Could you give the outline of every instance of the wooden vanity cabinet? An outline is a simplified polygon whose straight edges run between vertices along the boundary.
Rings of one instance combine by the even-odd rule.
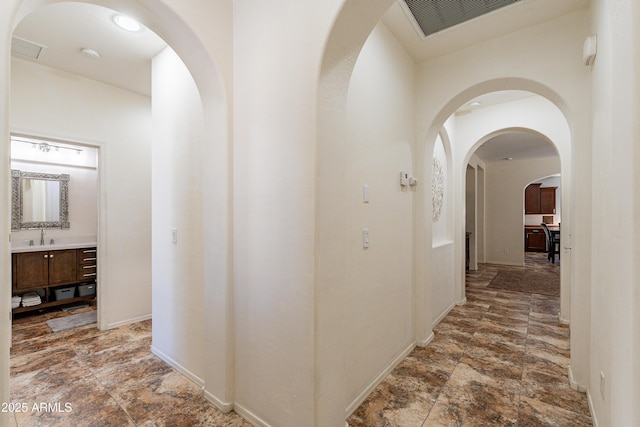
[[[77,285],[95,282],[97,274],[97,254],[96,247],[88,248],[25,252],[12,254],[12,276],[13,294],[21,295],[28,291],[43,290],[45,295],[41,304],[35,306],[14,308],[13,312],[17,313],[25,311],[36,310],[52,306],[70,303],[95,298],[91,295],[60,300],[55,300],[55,289],[67,287],[71,285]]]
[[[13,271],[14,289],[19,290],[52,286],[71,284],[76,282],[76,249],[66,250],[31,252],[13,254]]]

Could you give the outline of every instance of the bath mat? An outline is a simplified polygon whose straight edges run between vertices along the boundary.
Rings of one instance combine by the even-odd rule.
[[[533,293],[554,296],[560,296],[560,278],[558,273],[544,272],[518,271],[499,271],[488,286],[490,288],[520,292]]]
[[[97,311],[92,311],[90,312],[80,313],[64,317],[51,319],[46,322],[53,332],[58,332],[94,323],[96,323],[97,317]]]
[[[82,308],[90,307],[89,306],[89,304],[85,303],[81,303],[74,305],[70,305],[64,306],[60,309],[65,312],[76,310]]]

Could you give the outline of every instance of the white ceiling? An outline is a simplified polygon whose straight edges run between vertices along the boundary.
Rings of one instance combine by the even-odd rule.
[[[64,2],[46,6],[38,9],[21,21],[14,32],[15,35],[33,42],[47,46],[37,63],[76,74],[150,96],[151,86],[151,58],[167,46],[164,41],[146,27],[141,32],[133,33],[122,30],[111,21],[116,12],[100,6],[77,2],[71,3]],[[81,54],[82,48],[90,48],[99,52],[102,57],[97,60],[91,59]]]
[[[509,133],[498,135],[487,141],[476,150],[475,154],[484,161],[488,163],[500,161],[519,160],[526,160],[536,158],[554,157],[558,155],[554,147],[544,138],[536,134],[524,132],[509,132]]]
[[[167,46],[164,41],[148,29],[135,33],[126,32],[115,26],[111,20],[116,12],[99,6],[75,2],[50,5],[40,8],[20,22],[13,35],[47,46],[38,63],[143,94],[150,95],[151,87],[151,58]],[[499,36],[588,6],[590,0],[524,0],[425,38],[417,30],[403,0],[398,0],[389,10],[382,20],[415,60],[419,62]],[[490,140],[475,153],[486,162],[493,161],[507,157],[520,158],[545,157],[557,154],[547,141],[534,135],[518,133],[503,135]],[[504,91],[479,97],[483,107],[531,95],[517,91]],[[82,48],[90,48],[99,52],[102,57],[98,60],[90,59],[80,53]],[[466,105],[460,108],[459,113],[471,108]]]
[[[397,0],[384,16],[382,21],[406,49],[416,62],[421,62],[449,52],[467,47],[517,30],[526,27],[538,24],[554,17],[560,16],[589,6],[589,0],[523,0],[450,28],[424,38],[414,25],[415,20],[409,12],[403,0]]]

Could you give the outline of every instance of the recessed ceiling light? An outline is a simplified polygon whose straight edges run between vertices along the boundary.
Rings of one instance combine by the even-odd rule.
[[[89,48],[83,48],[82,50],[81,48],[81,53],[85,56],[91,59],[98,60],[96,59],[100,59],[100,55],[96,50]]]
[[[134,32],[142,31],[142,27],[140,23],[134,19],[124,15],[114,15],[113,22],[119,27],[127,31]]]
[[[506,157],[501,160],[507,161],[510,161],[514,159],[511,157]]]
[[[473,101],[468,104],[470,106],[468,107],[476,108],[474,107],[478,107],[482,104],[478,101]]]

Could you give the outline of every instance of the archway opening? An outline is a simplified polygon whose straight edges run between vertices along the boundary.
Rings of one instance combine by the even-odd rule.
[[[163,47],[144,59],[144,66],[134,62],[121,64],[124,70],[142,68],[147,70],[148,93],[123,83],[98,81],[88,76],[27,60],[13,59],[13,65],[29,72],[12,74],[13,99],[9,127],[31,135],[50,136],[93,144],[101,149],[98,242],[99,327],[106,330],[146,320],[154,313],[152,351],[205,389],[208,397],[224,410],[229,411],[230,333],[217,325],[226,324],[230,308],[227,304],[229,259],[228,234],[229,149],[226,92],[220,71],[192,31],[168,6],[158,3],[149,8],[127,2],[97,0],[90,2],[71,2],[50,1],[36,6],[29,2],[22,3],[15,26],[18,32],[29,19],[61,8],[86,20],[82,25],[111,27],[116,10],[127,11],[147,26],[139,33],[147,36],[155,30],[176,49]],[[80,40],[53,40],[61,34],[46,33],[47,25],[40,25],[42,45],[49,45],[51,55],[58,53],[53,47],[59,42],[69,48]],[[95,38],[106,46],[119,44],[99,33]],[[140,53],[131,41],[131,52],[121,55],[130,59]],[[220,308],[214,313],[205,313],[204,306],[215,303]],[[99,61],[97,54],[79,61]],[[99,13],[83,13],[108,10],[107,19]],[[84,41],[89,41],[94,33],[86,31]],[[215,350],[206,342],[217,342]],[[63,25],[70,25],[73,20],[69,17]],[[154,88],[150,83],[153,68]],[[80,56],[79,48],[72,52]]]
[[[412,218],[414,222],[413,267],[415,290],[413,327],[417,344],[429,344],[433,320],[439,318],[433,307],[433,282],[429,276],[443,265],[432,254],[433,239],[431,191],[423,191],[432,181],[432,160],[434,144],[444,124],[461,106],[483,94],[507,90],[518,90],[541,96],[535,99],[553,111],[553,125],[557,125],[551,139],[562,142],[563,176],[570,176],[570,140],[568,108],[564,100],[547,85],[529,77],[529,70],[520,70],[515,66],[509,68],[513,75],[504,75],[504,69],[484,67],[485,61],[462,60],[466,56],[462,53],[440,60],[420,62],[416,69],[417,118],[415,144],[411,147],[413,159],[412,170],[404,170],[427,186],[418,188],[413,195]],[[349,162],[344,162],[344,149],[350,140],[348,110],[354,74],[365,53],[363,41],[387,4],[377,3],[358,22],[358,27],[347,30],[346,25],[358,9],[357,2],[347,2],[330,37],[321,75],[318,118],[319,132],[317,151],[317,188],[318,200],[316,212],[316,246],[319,259],[316,284],[319,299],[316,305],[318,319],[323,319],[331,313],[347,311],[348,304],[327,310],[321,301],[346,301],[344,293],[349,284],[342,280],[351,266],[344,264],[343,249],[350,241],[337,233],[324,234],[326,223],[342,231],[352,227],[345,219],[349,198],[331,190],[351,181]],[[452,147],[455,204],[454,250],[451,255],[453,270],[445,275],[453,278],[453,301],[442,305],[449,309],[464,302],[464,216],[465,172],[473,145],[497,128],[495,122],[485,121],[486,128],[474,136],[456,133]],[[530,115],[517,120],[506,110],[501,125],[505,128],[538,128],[537,118]],[[320,334],[318,347],[338,348],[341,341],[355,343],[343,331],[330,337]],[[323,385],[321,390],[338,397],[333,402],[345,401],[352,403],[347,412],[353,409],[354,403],[334,388]],[[486,187],[489,172],[481,166],[478,170],[480,188]],[[503,51],[497,52],[487,49],[486,53],[497,61],[509,62]],[[360,231],[353,227],[352,236],[361,236]],[[384,117],[378,115],[376,124],[384,123]],[[476,117],[482,113],[478,110],[467,115]],[[362,363],[360,372],[371,367]],[[337,366],[328,364],[327,373]],[[490,255],[484,252],[482,256],[485,260]]]

